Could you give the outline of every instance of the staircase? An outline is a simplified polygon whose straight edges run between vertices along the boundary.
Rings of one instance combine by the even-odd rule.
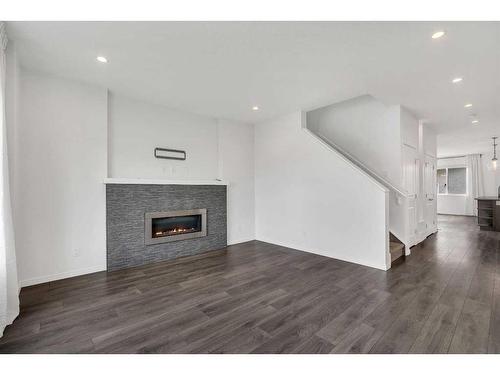
[[[389,245],[387,249],[387,262],[392,263],[403,256],[410,254],[409,231],[408,206],[408,192],[403,188],[395,184],[391,181],[370,168],[349,152],[322,135],[308,128],[306,120],[303,129],[321,142],[344,158],[350,163],[386,189],[388,193],[388,216],[389,220],[387,230],[390,237]]]
[[[390,242],[390,248],[391,260],[391,264],[404,255],[404,244],[397,242]]]
[[[368,167],[348,152],[325,137],[312,131],[306,127],[303,129],[318,139],[328,147],[334,150],[341,155],[347,160],[365,173],[386,188],[389,192],[389,209],[390,215],[389,230],[391,246],[391,260],[393,261],[403,255],[409,255],[409,248],[407,230],[408,232],[407,212],[408,194],[405,189],[401,188]],[[393,255],[392,248],[394,248],[394,257]],[[398,255],[400,251],[402,254]]]
[[[390,249],[391,260],[391,264],[405,255],[405,245],[391,233],[389,233],[390,239],[389,245]]]
[[[435,223],[436,208],[434,203],[435,189],[435,171],[436,137],[424,124],[424,120],[418,120],[411,112],[400,105],[385,104],[370,95],[362,95],[357,97],[303,112],[303,128],[323,144],[343,158],[355,169],[359,171],[383,190],[386,195],[385,244],[385,263],[388,268],[394,260],[411,254],[410,248],[424,239],[429,234],[436,230]]]

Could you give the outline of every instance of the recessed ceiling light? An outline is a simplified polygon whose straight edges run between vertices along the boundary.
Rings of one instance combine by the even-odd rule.
[[[469,108],[472,107],[472,104],[470,103],[464,105],[465,108]]]
[[[107,63],[108,61],[106,57],[102,56],[99,56],[95,59],[98,61],[102,63]]]
[[[471,121],[472,124],[476,124],[479,123],[479,120],[476,119]]]
[[[452,81],[452,83],[458,83],[462,81],[464,79],[461,77],[456,77],[458,78],[454,78]]]
[[[259,107],[257,106],[253,106],[252,109],[254,111],[258,111],[259,109]]]
[[[444,31],[438,31],[436,32],[432,35],[432,39],[437,39],[442,37],[446,34],[445,33]]]

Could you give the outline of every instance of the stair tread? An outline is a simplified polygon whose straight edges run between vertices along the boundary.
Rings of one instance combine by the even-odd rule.
[[[403,256],[403,254],[404,244],[397,242],[390,241],[390,247],[391,263]]]
[[[403,249],[404,248],[404,244],[395,242],[390,242],[390,251],[391,253],[399,251]]]

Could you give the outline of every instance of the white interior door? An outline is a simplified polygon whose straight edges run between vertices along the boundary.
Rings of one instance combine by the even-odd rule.
[[[424,217],[426,229],[426,235],[433,233],[436,229],[437,208],[436,201],[436,158],[426,155],[425,157],[424,174]]]
[[[404,144],[402,149],[403,169],[403,186],[409,195],[408,202],[408,230],[407,234],[409,245],[411,246],[417,243],[417,202],[418,180],[418,155],[417,150],[412,147]]]

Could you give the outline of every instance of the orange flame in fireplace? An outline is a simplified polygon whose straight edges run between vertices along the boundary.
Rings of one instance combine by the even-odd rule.
[[[194,232],[197,230],[194,228],[174,228],[172,229],[163,231],[159,231],[155,232],[155,237],[160,237],[173,235],[178,234]]]

